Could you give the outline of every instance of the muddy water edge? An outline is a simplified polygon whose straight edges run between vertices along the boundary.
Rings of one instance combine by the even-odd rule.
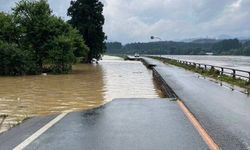
[[[7,118],[0,118],[0,124],[2,121],[0,132],[3,132],[27,118],[37,116],[42,116],[59,113],[65,111],[79,111],[92,108],[97,107],[111,101],[115,98],[157,98],[164,97],[154,81],[153,82],[152,71],[145,68],[141,62],[135,61],[125,61],[119,58],[105,56],[103,60],[98,64],[78,64],[73,67],[72,73],[65,75],[32,76],[12,77],[0,77],[0,115],[7,115]]]

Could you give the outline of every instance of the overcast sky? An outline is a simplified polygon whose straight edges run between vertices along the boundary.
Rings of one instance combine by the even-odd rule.
[[[165,40],[177,40],[200,37],[217,37],[221,35],[228,35],[232,37],[250,36],[250,0],[102,0],[105,6],[104,10],[104,14],[106,21],[104,29],[108,37],[108,41],[120,41],[124,43],[133,42],[146,42],[150,41],[149,37],[152,35],[158,36]],[[69,6],[70,0],[49,0],[51,7],[56,15],[67,19],[66,13]],[[0,0],[0,11],[9,11],[14,5],[16,0]]]

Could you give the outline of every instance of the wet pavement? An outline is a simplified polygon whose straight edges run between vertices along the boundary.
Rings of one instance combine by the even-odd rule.
[[[19,144],[29,137],[31,135],[41,128],[53,119],[55,118],[55,115],[50,115],[52,116],[41,117],[37,117],[30,119],[26,121],[22,124],[15,127],[6,132],[4,132],[0,134],[0,150],[10,150],[12,149]]]
[[[59,122],[48,130],[26,148],[31,150],[35,149],[42,150],[55,149],[66,150],[71,149],[78,150],[150,150],[154,149],[161,150],[171,149],[182,150],[194,150],[209,149],[198,133],[182,112],[175,101],[171,101],[168,99],[118,99],[98,108],[80,112],[70,113]],[[3,147],[4,142],[0,145],[0,149],[6,149]],[[23,134],[17,130],[18,136]],[[9,142],[14,140],[16,139],[9,139]]]
[[[213,138],[218,145],[223,149],[230,150],[239,150],[250,149],[250,116],[249,118],[250,110],[250,97],[245,94],[223,87],[217,84],[206,79],[200,77],[196,74],[192,72],[170,65],[166,65],[154,60],[150,59],[145,59],[149,63],[154,63],[158,62],[158,65],[154,68],[161,76],[165,81],[172,89],[175,93],[185,104],[194,115]]]
[[[154,149],[161,150],[169,149],[180,150],[198,150],[209,149],[199,134],[183,113],[175,101],[171,101],[168,99],[117,99],[100,107],[86,111],[70,113],[31,143],[26,149],[36,149],[40,150],[55,149],[107,150],[150,150]],[[163,80],[185,104],[221,149],[230,150],[239,150],[250,149],[250,97],[242,93],[220,86],[217,84],[201,77],[197,74],[171,65],[165,65],[158,61],[147,58],[143,58],[144,64],[150,66],[154,65],[153,70],[159,74]],[[7,150],[12,149],[53,119],[55,116],[35,118],[31,119],[11,130],[0,135],[0,150]]]

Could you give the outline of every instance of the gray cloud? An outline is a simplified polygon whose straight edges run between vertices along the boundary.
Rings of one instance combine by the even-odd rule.
[[[176,40],[193,37],[215,37],[224,34],[235,36],[250,36],[250,30],[249,26],[250,22],[250,0],[102,0],[105,6],[104,13],[106,21],[104,29],[110,41],[121,41],[124,43],[136,41],[150,41],[149,39],[150,35],[154,35],[159,36],[166,40]],[[70,0],[49,0],[50,5],[56,15],[67,19],[66,15],[67,9],[69,6]],[[14,0],[0,0],[0,10],[5,11],[10,11],[10,8],[14,6]]]
[[[61,17],[66,19],[68,18],[67,15],[67,10],[70,4],[70,1],[72,0],[48,0],[49,3],[51,8],[52,9],[54,14]],[[0,0],[0,11],[9,12],[11,12],[11,8],[15,7],[15,3],[19,1],[20,0]]]

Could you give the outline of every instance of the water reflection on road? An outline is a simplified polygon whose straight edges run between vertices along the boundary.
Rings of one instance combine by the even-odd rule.
[[[0,77],[0,114],[7,114],[9,117],[4,122],[4,126],[0,130],[4,130],[26,117],[45,115],[56,113],[59,113],[66,110],[78,111],[79,110],[91,108],[99,106],[115,98],[129,98],[138,97],[153,98],[162,97],[160,92],[157,89],[152,79],[152,73],[148,70],[139,62],[124,61],[113,57],[104,57],[106,58],[97,65],[91,64],[83,64],[75,65],[72,74],[64,75],[33,76],[17,77]]]
[[[105,58],[107,59],[101,62],[101,66],[103,67],[104,75],[104,87],[105,95],[104,99],[109,101],[115,98],[155,98],[162,97],[161,93],[157,88],[153,81],[152,75],[152,71],[145,68],[141,62],[135,61],[108,60],[108,58]]]

